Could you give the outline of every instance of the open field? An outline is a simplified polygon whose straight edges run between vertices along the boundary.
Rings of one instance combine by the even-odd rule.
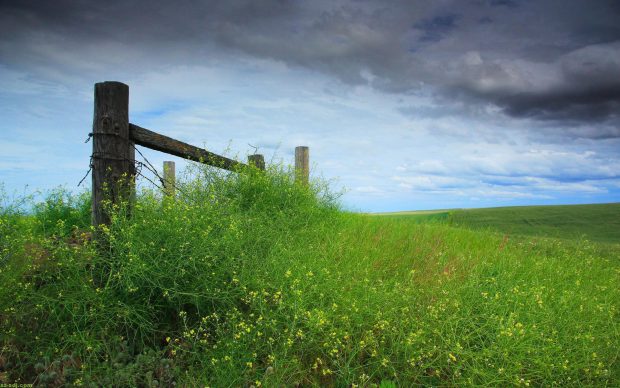
[[[620,382],[620,288],[620,245],[577,239],[506,238],[502,233],[451,226],[446,221],[423,223],[411,216],[377,217],[342,212],[327,189],[315,183],[310,189],[294,184],[292,174],[277,170],[246,176],[228,175],[200,168],[195,179],[180,184],[177,201],[162,200],[157,192],[141,192],[131,218],[123,216],[123,209],[112,209],[112,226],[100,230],[108,243],[98,251],[91,240],[88,197],[72,197],[57,191],[29,215],[5,201],[0,212],[0,383],[33,382],[51,386],[67,384],[94,386],[192,386],[450,386],[477,385],[506,386],[618,386]]]
[[[570,239],[586,238],[592,241],[603,242],[620,243],[620,203],[607,204],[550,206],[510,207],[483,209],[462,210],[453,212],[451,216],[453,224],[479,229],[489,228],[508,234],[515,234],[533,236],[543,236]]]
[[[419,223],[438,222],[449,222],[450,214],[451,210],[442,210],[433,210],[411,211],[395,212],[375,213],[371,213],[368,215],[392,218],[408,219],[411,222]]]
[[[605,204],[540,206],[500,207],[494,208],[441,210],[383,213],[376,215],[395,217],[411,217],[421,222],[434,221],[444,221],[452,225],[465,227],[480,230],[489,230],[511,235],[549,237],[568,239],[574,240],[583,238],[598,242],[620,243],[620,203]]]

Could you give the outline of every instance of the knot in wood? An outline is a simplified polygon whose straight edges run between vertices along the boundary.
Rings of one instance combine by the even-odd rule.
[[[117,120],[113,122],[111,117],[107,115],[104,115],[101,120],[101,132],[105,134],[118,135],[120,134],[120,124]]]
[[[108,132],[107,130],[110,128],[111,120],[109,116],[105,115],[101,118],[101,128],[103,132]]]

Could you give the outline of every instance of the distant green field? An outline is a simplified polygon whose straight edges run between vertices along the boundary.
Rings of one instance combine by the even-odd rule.
[[[385,217],[400,219],[406,219],[410,222],[420,223],[433,222],[448,222],[450,218],[450,210],[431,210],[427,211],[421,211],[401,212],[379,213],[374,215]]]
[[[612,204],[549,206],[511,207],[464,210],[454,211],[450,216],[452,223],[477,229],[482,228],[494,229],[507,234],[530,235],[574,239],[583,237],[592,241],[620,243],[620,203]]]
[[[434,221],[445,221],[454,225],[477,229],[495,230],[505,234],[573,239],[585,238],[591,241],[613,243],[620,243],[620,202],[609,204],[573,205],[545,206],[529,206],[447,210],[412,212],[384,213],[383,216],[398,217],[414,217],[421,222]]]

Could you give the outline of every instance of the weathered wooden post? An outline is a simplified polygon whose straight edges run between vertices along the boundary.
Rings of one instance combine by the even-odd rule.
[[[164,191],[164,195],[167,197],[174,198],[175,194],[175,187],[176,183],[175,172],[175,161],[164,161],[163,166],[164,174],[163,179]]]
[[[106,211],[103,201],[108,198],[112,204],[131,203],[135,171],[132,144],[129,138],[129,122],[128,113],[129,87],[125,83],[109,82],[95,83],[94,98],[93,140],[92,163],[92,224],[96,226],[110,224],[110,218]]]
[[[309,179],[309,148],[306,146],[299,146],[295,148],[295,171],[296,181],[304,185],[308,185]]]
[[[248,156],[248,164],[254,166],[259,169],[264,171],[265,169],[265,165],[264,156],[260,154],[254,154]]]

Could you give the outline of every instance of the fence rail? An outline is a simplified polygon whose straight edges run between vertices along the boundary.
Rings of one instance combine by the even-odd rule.
[[[235,172],[241,172],[250,166],[245,164],[188,144],[157,133],[130,123],[129,126],[129,138],[137,144],[151,149],[163,152],[183,158],[206,164]]]
[[[183,158],[239,173],[244,173],[251,166],[264,170],[266,165],[262,154],[248,155],[248,164],[242,163],[149,130],[129,122],[129,86],[123,83],[114,81],[95,83],[94,97],[93,140],[93,152],[91,157],[92,177],[92,224],[96,226],[111,223],[103,207],[104,198],[116,203],[125,202],[130,203],[135,184],[135,144]],[[302,184],[307,184],[309,172],[308,161],[308,147],[297,147],[295,161],[296,179]],[[166,195],[173,196],[174,164],[168,176]]]

